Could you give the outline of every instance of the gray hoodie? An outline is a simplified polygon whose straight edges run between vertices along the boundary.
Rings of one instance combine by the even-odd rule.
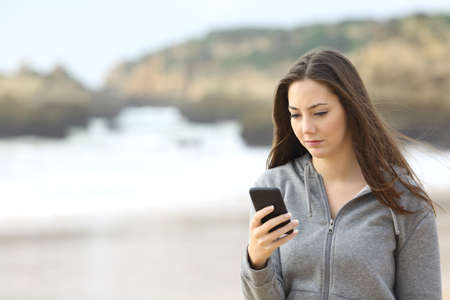
[[[250,268],[247,247],[242,255],[241,272],[241,286],[246,299],[300,299],[304,300],[315,299],[441,299],[441,286],[440,259],[435,218],[432,208],[424,201],[416,197],[400,184],[395,185],[399,190],[404,191],[398,204],[409,210],[418,211],[411,215],[400,215],[382,204],[375,198],[368,185],[340,209],[333,221],[331,217],[322,176],[313,167],[310,154],[306,154],[281,166],[266,170],[255,182],[255,186],[280,188],[288,210],[292,214],[292,218],[299,220],[298,235],[274,251],[263,269],[257,270]],[[250,221],[256,212],[250,202]]]

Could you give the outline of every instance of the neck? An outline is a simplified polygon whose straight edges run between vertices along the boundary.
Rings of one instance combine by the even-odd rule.
[[[334,182],[336,183],[343,182],[364,180],[360,167],[353,149],[349,149],[346,151],[341,151],[333,156],[332,157],[320,158],[312,157],[312,161],[313,165],[317,172],[321,175],[325,182]]]

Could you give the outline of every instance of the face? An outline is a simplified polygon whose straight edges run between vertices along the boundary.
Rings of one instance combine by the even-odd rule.
[[[296,136],[301,143],[313,157],[320,158],[332,157],[342,151],[351,149],[351,139],[349,130],[347,129],[346,114],[344,109],[339,100],[338,96],[330,92],[326,85],[310,79],[303,79],[305,80],[295,81],[290,85],[288,90],[289,110],[291,117],[291,126]],[[315,144],[310,141],[320,141]]]

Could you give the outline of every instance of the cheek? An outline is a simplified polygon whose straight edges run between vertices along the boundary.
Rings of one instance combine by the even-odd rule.
[[[330,117],[329,122],[326,123],[326,131],[329,132],[334,133],[334,135],[338,135],[339,137],[343,137],[345,134],[347,130],[345,115],[342,113],[334,115],[331,119]]]
[[[301,129],[296,122],[291,119],[290,124],[292,130],[297,138],[301,141]]]
[[[297,132],[298,130],[292,120],[291,119],[290,124],[292,130],[295,134],[296,136],[297,134]]]

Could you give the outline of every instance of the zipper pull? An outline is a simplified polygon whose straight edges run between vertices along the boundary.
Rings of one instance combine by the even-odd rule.
[[[329,229],[329,233],[332,233],[334,228],[334,221],[332,218],[330,221]]]

